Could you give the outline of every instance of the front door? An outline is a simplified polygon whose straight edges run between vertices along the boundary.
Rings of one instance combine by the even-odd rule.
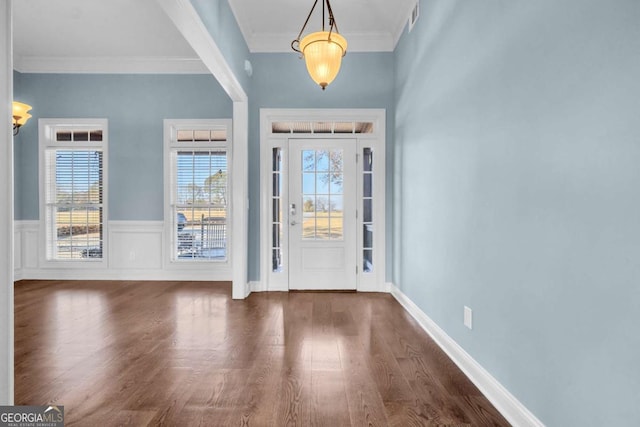
[[[290,289],[309,290],[318,289],[343,290],[356,289],[357,254],[356,211],[356,141],[344,139],[289,139],[289,284]]]

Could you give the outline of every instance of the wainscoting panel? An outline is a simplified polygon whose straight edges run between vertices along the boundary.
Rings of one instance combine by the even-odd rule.
[[[197,281],[230,281],[232,276],[230,263],[175,263],[169,262],[165,247],[165,227],[163,221],[112,221],[108,223],[107,239],[105,243],[107,258],[106,263],[100,265],[82,262],[75,263],[67,263],[62,267],[43,261],[41,254],[44,241],[40,221],[16,221],[14,232],[15,241],[14,246],[15,253],[14,272],[15,280],[28,279],[73,280],[174,280]]]
[[[24,271],[27,269],[38,269],[38,264],[39,250],[38,243],[39,221],[14,221],[14,280],[20,280],[24,278]]]
[[[21,274],[22,270],[22,246],[21,233],[17,226],[14,226],[14,245],[13,243],[14,248],[13,253],[14,251],[14,280],[22,280]]]
[[[163,222],[131,221],[113,221],[109,223],[109,268],[117,270],[126,269],[130,270],[133,269],[145,270],[152,269],[162,269],[163,261]]]

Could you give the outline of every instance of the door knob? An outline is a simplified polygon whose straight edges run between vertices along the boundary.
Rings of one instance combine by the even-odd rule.
[[[293,220],[291,220],[290,223],[291,226],[297,225],[298,223],[297,221]]]

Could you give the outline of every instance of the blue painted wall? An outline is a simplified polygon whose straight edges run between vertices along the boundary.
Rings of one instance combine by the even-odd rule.
[[[259,108],[387,108],[388,134],[388,217],[393,226],[387,259],[393,261],[392,280],[417,304],[548,426],[585,425],[634,425],[640,417],[640,339],[634,327],[640,323],[640,203],[637,190],[640,179],[640,85],[640,3],[634,0],[617,0],[613,5],[593,0],[519,2],[436,0],[421,3],[421,17],[413,31],[404,35],[394,54],[347,54],[341,74],[324,93],[312,83],[296,54],[251,54],[255,74],[249,80],[241,69],[245,51],[234,42],[222,49],[250,95],[250,237],[259,235]],[[231,117],[231,102],[210,76],[15,75],[15,98],[34,105],[34,117],[106,117],[110,119],[110,218],[124,220],[162,220],[162,118]],[[38,219],[37,127],[27,125],[16,139],[16,219]],[[259,279],[258,239],[249,240],[249,280]],[[201,14],[229,14],[228,3],[192,1]],[[462,305],[474,309],[474,330],[462,326]],[[207,28],[219,31],[211,20]]]
[[[16,205],[14,217],[18,220],[35,220],[39,219],[38,184],[38,118],[107,118],[109,122],[109,220],[162,220],[164,215],[163,200],[163,118],[232,118],[232,103],[215,79],[208,75],[120,75],[28,74],[14,73],[14,98],[33,106],[31,121],[21,129],[15,140]]]
[[[396,105],[395,147],[396,151],[395,281],[411,299],[548,426],[633,426],[640,418],[640,270],[640,3],[634,0],[511,1],[430,0],[421,2],[421,17],[412,32],[404,35],[396,51],[395,99]],[[474,310],[474,330],[463,327],[463,305]]]
[[[259,175],[260,161],[260,108],[383,108],[387,110],[387,167],[390,171],[393,164],[393,128],[394,110],[393,85],[394,59],[392,53],[349,53],[344,57],[339,75],[324,91],[311,80],[299,55],[292,51],[291,53],[273,54],[252,54],[252,60],[254,73],[251,82],[249,144],[249,191],[250,195],[249,236],[259,236],[260,179]],[[249,280],[259,280],[259,238],[249,238]],[[388,223],[392,223],[392,210],[391,206],[393,187],[392,176],[389,172],[387,181]],[[391,278],[391,255],[392,247],[389,242],[387,254],[388,264],[387,275]],[[387,239],[391,243],[391,227],[388,228]]]
[[[225,58],[227,63],[231,69],[246,93],[248,93],[250,84],[250,80],[244,69],[245,60],[250,59],[250,54],[243,36],[227,0],[191,0],[191,3],[208,31]]]

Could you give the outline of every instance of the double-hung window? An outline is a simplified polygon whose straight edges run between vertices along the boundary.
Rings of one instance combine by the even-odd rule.
[[[107,119],[82,119],[70,120],[40,119],[41,160],[43,175],[41,182],[41,203],[45,233],[45,260],[50,261],[96,262],[104,260],[106,253],[105,243],[106,229],[106,205]]]
[[[167,121],[169,125],[164,131],[168,133],[169,179],[169,204],[167,212],[170,218],[170,228],[171,260],[179,262],[225,262],[228,258],[230,222],[229,210],[230,156],[229,149],[231,138],[231,120],[182,120],[178,121]]]

